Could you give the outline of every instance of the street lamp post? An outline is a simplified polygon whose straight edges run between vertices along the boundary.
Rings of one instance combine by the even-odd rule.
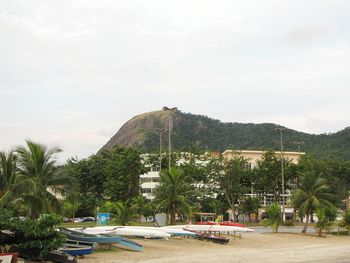
[[[165,128],[157,128],[155,129],[159,134],[159,176],[161,176],[162,160],[162,155],[161,157],[162,151],[162,132],[166,130]]]
[[[284,223],[286,218],[285,215],[285,201],[284,184],[284,160],[283,143],[283,130],[284,132],[285,128],[276,128],[275,130],[279,132],[280,134],[280,138],[281,156],[281,168],[282,186],[282,217]]]
[[[168,111],[170,112],[168,122],[168,138],[169,148],[168,146],[169,154],[169,171],[171,168],[171,139],[172,123],[172,118],[171,113],[177,110],[177,107],[169,108],[165,106],[162,108],[164,111]]]
[[[301,149],[301,145],[305,144],[304,143],[304,141],[295,141],[294,144],[296,144],[298,148],[298,152],[299,156],[301,151],[299,150]]]

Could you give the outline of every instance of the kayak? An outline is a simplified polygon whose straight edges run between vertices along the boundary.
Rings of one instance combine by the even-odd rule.
[[[197,222],[194,224],[199,225],[215,225],[232,226],[245,227],[245,225],[237,222],[232,222],[228,221],[220,222],[209,221],[207,222]]]
[[[225,233],[234,232],[254,232],[255,230],[249,228],[234,226],[211,225],[197,225],[189,224],[187,225],[182,225],[166,226],[169,228],[181,229],[189,231],[193,231],[210,232],[223,232],[221,233],[227,232]]]
[[[99,227],[77,228],[73,229],[89,234],[115,234],[121,236],[131,236],[147,238],[169,238],[170,236],[171,235],[163,231],[161,231],[150,229],[138,228],[131,226],[107,226],[105,227]]]

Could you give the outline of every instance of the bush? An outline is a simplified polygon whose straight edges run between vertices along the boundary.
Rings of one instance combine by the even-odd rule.
[[[12,217],[13,213],[6,210],[0,210],[0,224],[1,230],[9,230],[12,234],[5,234],[1,233],[0,238],[0,246],[4,247],[7,245],[16,245],[22,254],[32,258],[46,258],[49,252],[58,248],[65,242],[65,235],[57,231],[55,231],[54,226],[59,224],[61,221],[59,216],[48,214],[43,216],[37,220],[32,220],[28,219],[24,220]]]
[[[267,218],[263,220],[263,224],[266,226],[271,226],[273,232],[277,233],[278,232],[278,228],[281,223],[282,220],[281,215],[280,206],[276,203],[275,203],[266,207],[265,213]]]

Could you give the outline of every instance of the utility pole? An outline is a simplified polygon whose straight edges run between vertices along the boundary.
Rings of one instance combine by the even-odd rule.
[[[169,171],[171,168],[171,134],[173,123],[173,122],[172,118],[171,113],[177,110],[177,107],[169,108],[165,106],[162,109],[165,111],[169,111],[168,128],[168,138],[169,148],[168,146],[169,154]]]
[[[279,132],[280,134],[280,138],[281,156],[281,168],[282,186],[282,217],[284,223],[286,218],[285,215],[285,201],[284,184],[284,160],[283,143],[283,130],[284,132],[285,128],[276,128],[275,130]]]
[[[162,160],[162,132],[166,130],[165,128],[158,128],[154,129],[159,133],[159,176],[161,176]]]

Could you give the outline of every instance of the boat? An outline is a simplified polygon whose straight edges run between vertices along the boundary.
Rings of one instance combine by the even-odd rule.
[[[112,233],[96,234],[92,234],[65,228],[60,228],[60,229],[69,239],[87,242],[95,242],[99,244],[111,244],[116,243],[135,251],[143,251],[143,246],[133,241],[119,235],[111,234]]]
[[[92,242],[82,241],[76,240],[66,239],[66,243],[68,244],[83,245],[93,247],[91,248],[95,249],[97,248],[97,244],[96,242]]]
[[[176,229],[164,227],[147,227],[137,226],[133,226],[133,228],[138,229],[148,230],[159,231],[164,232],[172,236],[182,236],[195,237],[196,235],[196,234],[190,231],[188,231],[181,229]]]
[[[140,227],[140,228],[132,226],[107,226],[105,227],[92,227],[77,229],[78,228],[73,229],[76,231],[76,230],[80,231],[84,233],[93,234],[113,234],[121,236],[130,236],[146,238],[164,238],[166,239],[172,236],[164,231],[162,231],[154,229],[149,229],[146,227]]]
[[[189,224],[187,225],[182,225],[166,226],[169,228],[181,229],[189,231],[200,232],[211,232],[226,233],[245,232],[254,232],[255,230],[248,228],[235,226],[231,226],[211,225],[197,225]]]
[[[67,243],[65,243],[62,247],[58,249],[58,250],[66,253],[72,256],[82,256],[90,254],[93,252],[93,247],[91,246],[82,245]]]
[[[104,234],[90,234],[61,227],[60,231],[66,235],[68,239],[82,241],[91,242],[95,242],[99,244],[104,244],[119,243],[121,240],[121,236]]]
[[[226,244],[228,243],[230,239],[226,237],[219,236],[206,234],[198,233],[197,235],[197,239],[202,240],[210,241],[216,243],[222,244]]]
[[[232,226],[245,227],[245,225],[237,222],[232,222],[228,221],[220,222],[209,221],[207,222],[197,222],[194,224],[199,225],[217,225],[228,226]]]
[[[76,263],[78,262],[76,258],[73,256],[66,253],[62,251],[52,251],[48,253],[48,255],[47,259],[50,261],[57,263]]]

